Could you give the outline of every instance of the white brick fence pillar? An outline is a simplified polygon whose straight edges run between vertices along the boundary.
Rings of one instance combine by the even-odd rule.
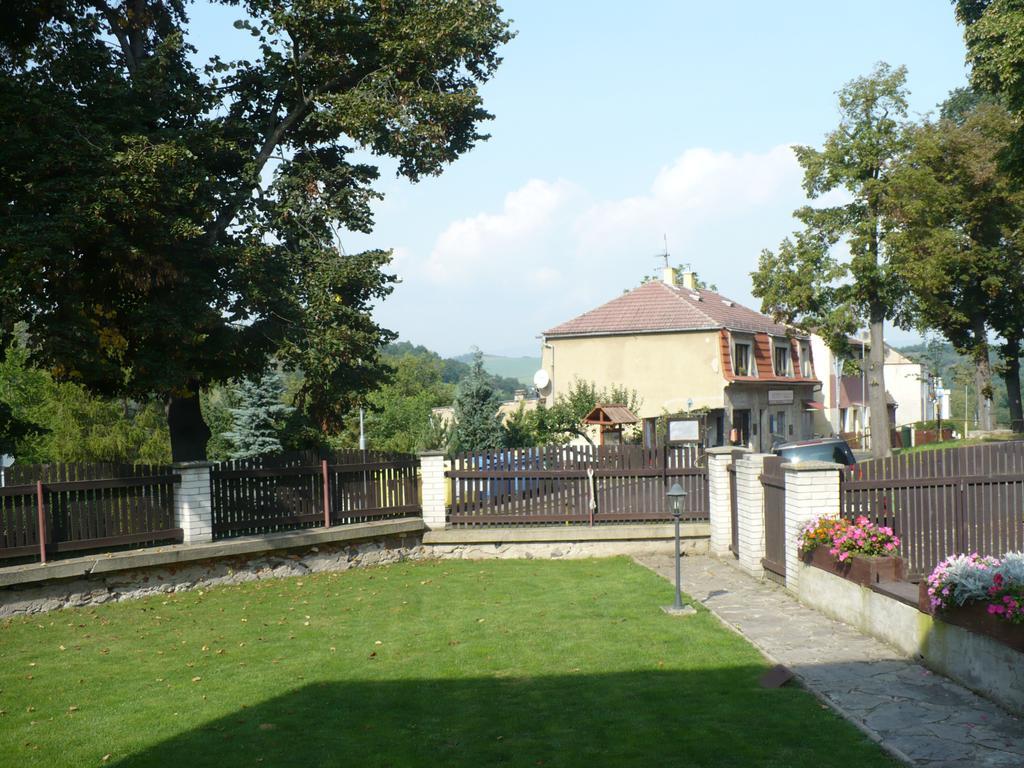
[[[211,462],[199,461],[177,463],[173,465],[175,473],[181,475],[181,482],[174,487],[174,516],[175,526],[183,529],[183,543],[194,544],[213,541],[212,520],[212,501],[210,479]]]
[[[424,524],[430,529],[444,529],[446,524],[445,481],[445,457],[443,452],[435,451],[420,453],[420,473],[422,481],[422,496],[421,501]]]
[[[708,473],[709,517],[710,539],[709,546],[711,554],[718,556],[730,555],[730,546],[732,542],[731,488],[729,468],[734,451],[747,450],[726,446],[709,448],[706,452]]]
[[[745,571],[758,578],[763,576],[762,560],[765,554],[763,488],[760,480],[764,459],[772,454],[754,453],[749,454],[735,462],[736,471],[738,506],[738,532],[739,564]]]
[[[798,540],[800,529],[809,521],[825,514],[838,515],[840,511],[840,477],[841,465],[828,462],[786,463],[782,465],[785,475],[785,526],[786,587],[795,593],[798,589],[799,573]]]

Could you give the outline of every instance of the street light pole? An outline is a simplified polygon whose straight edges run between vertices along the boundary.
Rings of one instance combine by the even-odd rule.
[[[673,605],[661,607],[663,611],[671,615],[692,615],[697,611],[690,605],[683,605],[681,594],[681,554],[680,521],[682,510],[682,502],[687,493],[678,483],[674,483],[667,494],[675,526],[675,593]]]

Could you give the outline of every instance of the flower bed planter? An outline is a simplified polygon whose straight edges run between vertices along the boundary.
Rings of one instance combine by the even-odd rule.
[[[969,603],[962,606],[955,606],[936,611],[931,608],[927,582],[921,582],[919,586],[919,607],[923,612],[932,614],[937,619],[949,624],[954,625],[975,633],[987,636],[1019,652],[1024,653],[1024,626],[1011,623],[996,615],[989,613],[987,603]]]
[[[1024,653],[1024,625],[1014,624],[988,612],[988,605],[984,603],[971,603],[935,611],[931,609],[927,582],[923,581],[919,586],[919,607],[923,612],[933,614],[936,619],[991,638],[1019,652]]]
[[[846,560],[840,563],[835,556],[831,555],[827,546],[820,546],[801,554],[805,563],[834,574],[863,586],[867,586],[883,582],[902,581],[905,575],[905,563],[902,558],[894,556],[879,557],[875,556],[852,555]]]

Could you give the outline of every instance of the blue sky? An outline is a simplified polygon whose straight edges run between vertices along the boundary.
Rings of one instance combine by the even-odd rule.
[[[510,0],[502,5],[519,35],[503,51],[504,63],[482,93],[495,118],[486,128],[493,136],[438,176],[413,185],[394,176],[392,163],[381,161],[383,201],[376,206],[376,229],[372,235],[349,234],[342,240],[347,252],[373,247],[394,248],[402,283],[377,310],[378,319],[405,339],[453,356],[475,345],[496,354],[539,354],[539,332],[616,296],[656,269],[666,235],[672,263],[688,263],[725,294],[756,308],[748,278],[763,247],[773,248],[795,226],[790,213],[804,202],[791,144],[818,144],[838,120],[834,93],[849,79],[868,73],[878,60],[908,67],[912,112],[932,112],[951,89],[966,84],[963,41],[949,3],[920,0],[842,2],[565,2]],[[193,29],[200,47],[245,44],[230,26],[235,9],[199,8],[193,14]],[[902,344],[917,337],[895,330],[889,340]]]

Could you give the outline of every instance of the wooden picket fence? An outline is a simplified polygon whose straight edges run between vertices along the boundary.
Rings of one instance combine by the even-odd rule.
[[[939,561],[952,554],[976,552],[987,555],[999,555],[1024,548],[1024,442],[1007,442],[930,451],[865,462],[843,471],[841,501],[844,516],[864,515],[877,524],[891,526],[902,540],[901,555],[907,559],[909,575],[917,580],[928,574]]]
[[[588,524],[663,521],[672,519],[666,492],[677,481],[686,492],[682,517],[686,520],[707,520],[707,471],[697,447],[644,448],[639,446],[550,446],[457,454],[451,458],[451,469],[446,473],[451,483],[451,503],[448,513],[448,524],[461,527],[551,524]]]
[[[221,462],[211,469],[211,486],[214,538],[222,538],[359,522],[389,518],[421,515],[418,479],[419,457],[406,454],[357,450],[326,453],[305,451]]]
[[[182,530],[173,526],[173,487],[180,479],[170,467],[67,463],[44,465],[15,465],[5,472],[5,486],[0,487],[0,559],[38,557],[44,562],[56,555],[73,552],[147,546],[182,541]]]

